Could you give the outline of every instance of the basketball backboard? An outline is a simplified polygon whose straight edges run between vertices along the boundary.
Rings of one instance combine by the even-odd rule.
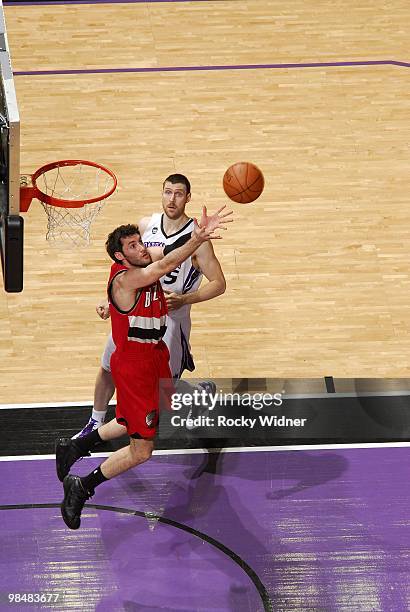
[[[2,0],[0,0],[0,247],[5,291],[10,292],[18,292],[23,290],[23,219],[20,215],[20,122],[6,31]]]

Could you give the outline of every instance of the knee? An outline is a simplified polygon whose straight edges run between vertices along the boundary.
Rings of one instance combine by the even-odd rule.
[[[112,382],[112,375],[110,370],[105,368],[101,366],[100,369],[100,377],[105,381]]]
[[[113,393],[115,387],[111,372],[110,370],[106,370],[104,367],[100,367],[100,370],[97,379],[97,384],[99,384],[101,388],[107,389]]]
[[[153,444],[144,444],[136,446],[132,445],[130,447],[132,460],[135,466],[147,461],[151,458],[153,450]]]
[[[152,456],[153,448],[154,447],[150,446],[143,449],[142,449],[141,453],[142,461],[148,461]]]

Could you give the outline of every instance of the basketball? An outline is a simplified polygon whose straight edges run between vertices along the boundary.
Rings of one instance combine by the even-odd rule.
[[[232,200],[239,203],[250,203],[257,199],[261,194],[264,188],[264,178],[262,173],[257,166],[249,162],[239,162],[230,166],[226,171],[223,178],[223,188],[227,196]]]

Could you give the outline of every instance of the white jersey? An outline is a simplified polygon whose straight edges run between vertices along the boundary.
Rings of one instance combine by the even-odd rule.
[[[170,359],[169,363],[172,375],[176,379],[180,378],[184,370],[193,371],[196,367],[191,353],[190,342],[191,320],[190,315],[191,305],[184,305],[180,309],[168,312],[167,329],[163,339],[167,345],[170,353]],[[195,291],[200,285],[202,278],[202,273],[193,266],[191,256],[177,268],[160,279],[163,290],[180,294],[185,294]],[[171,245],[183,236],[192,233],[194,225],[190,218],[185,225],[176,232],[167,235],[163,226],[164,217],[163,213],[153,213],[145,231],[142,236],[142,241],[146,247]]]
[[[191,256],[177,268],[160,279],[164,291],[173,292],[180,294],[185,294],[197,290],[202,280],[202,273],[194,267]],[[146,247],[171,245],[183,236],[192,233],[194,225],[193,220],[189,219],[181,229],[174,233],[167,235],[164,229],[163,222],[164,215],[160,213],[156,213],[152,215],[148,225],[142,236],[142,241]],[[190,306],[185,306],[168,314],[172,318],[177,317],[178,319],[185,316],[189,316]]]

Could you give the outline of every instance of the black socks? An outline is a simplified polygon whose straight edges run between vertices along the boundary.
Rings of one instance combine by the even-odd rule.
[[[92,495],[96,486],[97,486],[108,479],[103,475],[99,466],[86,476],[81,478],[81,482],[85,490]],[[84,437],[78,438],[73,441],[80,450],[85,454],[86,454],[102,441],[102,440],[97,429]]]
[[[88,475],[84,477],[81,477],[81,482],[85,490],[92,495],[94,492],[95,487],[108,480],[102,473],[100,467],[100,466],[94,470]]]

